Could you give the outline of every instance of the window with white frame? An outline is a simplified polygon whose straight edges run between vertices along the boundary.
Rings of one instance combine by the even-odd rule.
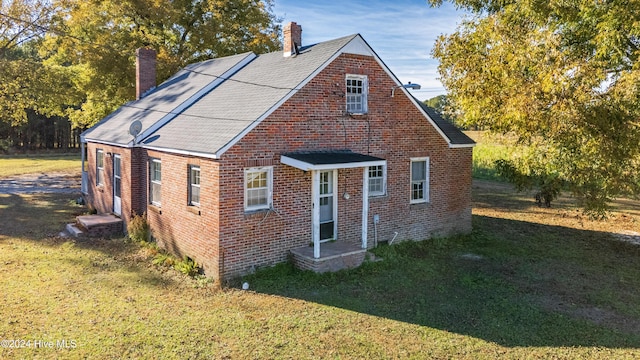
[[[245,198],[244,207],[246,211],[265,209],[271,208],[272,198],[272,167],[262,167],[260,168],[251,168],[245,169],[245,179],[244,186]]]
[[[97,149],[96,152],[96,185],[104,185],[104,153],[102,149]]]
[[[382,165],[375,166],[371,166],[368,168],[369,190],[369,196],[381,196],[385,195],[386,191],[386,166]]]
[[[193,166],[189,166],[189,179],[188,204],[192,206],[200,206],[200,167],[191,165]]]
[[[348,113],[355,114],[364,114],[368,112],[367,101],[368,85],[366,76],[362,75],[346,75],[346,109]]]
[[[150,176],[149,174],[150,184],[150,200],[151,204],[159,206],[161,205],[161,161],[158,159],[151,159],[149,168]]]
[[[429,201],[429,157],[425,157],[421,158],[411,158],[411,203],[423,203]]]

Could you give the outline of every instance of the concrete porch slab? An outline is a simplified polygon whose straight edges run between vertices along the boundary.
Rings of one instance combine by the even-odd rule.
[[[320,258],[313,258],[313,246],[308,246],[290,250],[295,266],[303,270],[311,270],[318,273],[329,272],[333,272],[345,269],[355,268],[360,266],[366,257],[367,250],[357,245],[338,241],[334,242],[322,243],[320,246]]]

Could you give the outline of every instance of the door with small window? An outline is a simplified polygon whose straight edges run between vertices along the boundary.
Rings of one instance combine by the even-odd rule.
[[[113,158],[113,210],[114,214],[121,216],[121,156],[116,154]]]
[[[320,172],[319,193],[319,199],[320,215],[319,219],[320,223],[320,241],[336,240],[336,223],[335,219],[337,207],[337,204],[335,196],[335,189],[334,170],[326,171]]]

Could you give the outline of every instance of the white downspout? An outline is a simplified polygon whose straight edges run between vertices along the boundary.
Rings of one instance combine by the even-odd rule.
[[[85,156],[86,144],[84,140],[85,139],[81,139],[81,192],[85,195],[88,191],[88,176],[85,170],[85,166],[86,158]]]
[[[317,170],[312,170],[312,237],[314,249],[314,258],[320,258],[320,215],[319,196],[319,192],[320,172]]]
[[[368,167],[363,167],[363,183],[362,198],[363,196],[362,203],[362,248],[367,249],[368,225],[368,208],[369,204],[368,185]]]

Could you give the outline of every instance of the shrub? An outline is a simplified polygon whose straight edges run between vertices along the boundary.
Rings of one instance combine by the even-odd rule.
[[[174,268],[178,271],[182,272],[182,273],[191,277],[195,277],[197,275],[201,272],[200,266],[189,257],[185,256],[183,260],[175,263]]]
[[[529,173],[525,173],[516,166],[514,162],[510,160],[501,159],[494,162],[498,174],[516,186],[516,190],[521,191],[528,190],[534,188],[537,190],[535,197],[536,203],[540,206],[544,205],[550,207],[552,201],[556,199],[560,194],[563,185],[563,181],[557,173],[549,173],[540,171],[536,172],[530,169]]]
[[[168,267],[173,266],[176,262],[174,258],[172,256],[165,253],[158,253],[154,258],[152,262],[155,265],[166,267]]]
[[[146,219],[146,214],[144,213],[141,215],[134,215],[131,220],[127,226],[127,229],[130,240],[131,239],[138,242],[148,242],[150,238],[150,231],[149,226]]]

